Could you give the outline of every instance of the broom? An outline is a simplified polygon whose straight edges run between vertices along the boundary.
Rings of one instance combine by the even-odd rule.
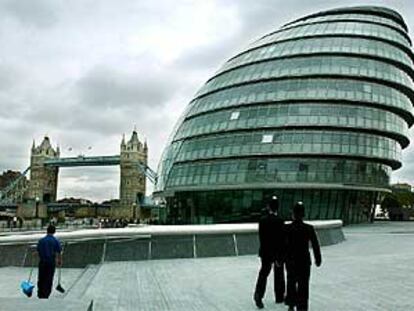
[[[32,262],[31,266],[28,279],[21,282],[20,286],[24,294],[28,297],[32,297],[33,290],[35,286],[34,285],[31,281],[33,271],[34,267]],[[22,267],[24,267],[28,251],[29,251],[30,247],[30,245],[26,250],[25,255],[23,261]],[[33,262],[33,253],[31,257],[32,259]]]
[[[61,282],[61,267],[59,267],[58,274],[58,283],[56,287],[56,290],[61,293],[65,293],[65,289],[62,287]]]
[[[33,289],[34,289],[34,285],[31,281],[33,270],[35,268],[31,267],[28,280],[22,281],[20,286],[24,294],[28,297],[32,297]]]

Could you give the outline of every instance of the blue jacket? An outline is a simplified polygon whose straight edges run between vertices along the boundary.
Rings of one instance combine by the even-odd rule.
[[[56,255],[61,253],[61,245],[58,239],[56,239],[53,235],[49,234],[44,237],[38,241],[37,247],[38,255],[39,253],[40,262],[52,265],[55,265],[55,261]]]

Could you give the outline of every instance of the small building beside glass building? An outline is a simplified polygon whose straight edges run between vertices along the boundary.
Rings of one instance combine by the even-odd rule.
[[[400,14],[388,8],[367,6],[336,9],[317,13],[298,19],[260,38],[229,60],[205,84],[197,93],[179,120],[160,161],[155,195],[166,202],[165,222],[174,224],[247,222],[258,221],[268,198],[275,194],[280,198],[282,216],[289,219],[291,206],[297,201],[304,201],[307,219],[341,219],[346,223],[367,222],[385,194],[390,192],[390,173],[402,166],[401,153],[409,144],[408,130],[414,122],[413,107],[413,54],[406,24]]]

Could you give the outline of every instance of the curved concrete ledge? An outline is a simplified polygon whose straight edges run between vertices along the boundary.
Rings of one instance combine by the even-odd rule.
[[[258,223],[247,223],[243,224],[218,224],[196,225],[139,225],[135,227],[100,229],[88,229],[66,232],[57,232],[56,235],[61,241],[66,241],[92,239],[119,238],[124,237],[149,236],[169,235],[206,234],[219,234],[242,233],[250,233],[257,232],[258,228]],[[44,236],[44,233],[31,233],[27,235],[23,234],[15,235],[11,235],[0,237],[0,244],[16,244],[37,242],[40,238]],[[309,221],[305,222],[314,226],[316,230],[325,229],[342,228],[343,224],[341,220],[322,220],[320,221]]]
[[[175,258],[190,258],[224,256],[235,256],[256,254],[259,246],[257,234],[258,227],[257,223],[249,223],[245,224],[222,224],[200,225],[162,226],[141,226],[118,229],[92,229],[57,233],[56,235],[65,245],[64,261],[66,267],[84,267],[90,264],[97,264],[107,261],[130,261]],[[12,265],[17,266],[35,264],[30,252],[27,252],[28,247],[36,243],[40,237],[44,237],[44,232],[26,235],[16,235],[0,237],[0,266]],[[330,245],[342,242],[345,238],[342,229],[342,220],[328,220],[326,221],[308,221],[315,227],[322,246]]]

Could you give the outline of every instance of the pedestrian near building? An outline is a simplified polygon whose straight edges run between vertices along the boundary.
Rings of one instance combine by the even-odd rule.
[[[279,206],[279,202],[277,197],[273,196],[267,205],[267,214],[260,219],[259,224],[259,236],[260,244],[259,255],[261,259],[261,266],[257,281],[254,296],[255,305],[260,309],[264,307],[262,300],[265,294],[267,279],[269,274],[273,266],[274,276],[274,287],[276,303],[282,303],[284,300],[285,289],[284,266],[283,260],[284,256],[284,244],[285,240],[284,231],[284,222],[278,214]]]
[[[309,289],[309,285],[311,265],[311,258],[309,250],[309,242],[313,250],[315,264],[318,268],[322,262],[320,247],[316,233],[312,226],[303,222],[305,208],[302,202],[297,202],[293,208],[293,220],[291,224],[286,225],[286,232],[287,250],[286,255],[287,283],[287,294],[285,303],[289,306],[289,311],[294,311],[296,306],[297,311],[304,311],[308,310]]]
[[[62,266],[61,245],[58,239],[54,237],[56,230],[55,226],[49,225],[47,229],[47,235],[38,241],[37,248],[37,252],[39,257],[38,276],[38,298],[45,299],[49,298],[51,291],[52,291],[53,281],[56,265],[59,267]]]

